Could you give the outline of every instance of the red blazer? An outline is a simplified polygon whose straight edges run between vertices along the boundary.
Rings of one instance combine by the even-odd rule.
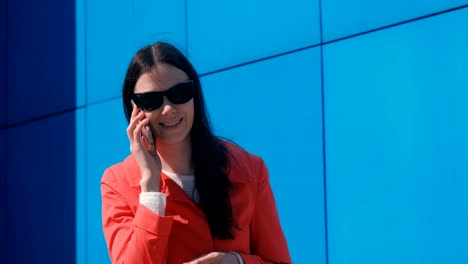
[[[161,173],[161,191],[167,195],[166,216],[159,216],[139,203],[140,184],[141,174],[136,161],[131,154],[124,161],[108,168],[101,179],[103,228],[110,256],[113,263],[142,264],[178,264],[190,261],[203,255],[214,251],[223,252],[233,251],[239,253],[246,264],[261,263],[291,263],[287,244],[281,228],[275,203],[268,176],[268,172],[262,159],[249,153],[227,142],[228,151],[232,152],[230,178],[232,185],[230,196],[234,223],[240,228],[233,228],[234,240],[219,240],[211,236],[208,223],[203,212],[175,182],[163,173]]]

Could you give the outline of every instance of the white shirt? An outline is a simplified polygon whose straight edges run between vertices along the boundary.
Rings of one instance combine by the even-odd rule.
[[[161,216],[165,216],[166,200],[166,194],[159,192],[141,192],[139,198],[139,202],[153,212]],[[163,170],[163,173],[169,177],[181,187],[189,197],[191,197],[193,201],[198,202],[199,200],[199,196],[198,192],[195,187],[195,179],[193,175],[181,175],[174,173],[168,172]],[[234,252],[228,252],[233,254],[237,257],[240,264],[244,264],[242,257],[238,253]]]

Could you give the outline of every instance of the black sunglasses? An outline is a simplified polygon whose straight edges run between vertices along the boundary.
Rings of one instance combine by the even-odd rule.
[[[132,94],[132,99],[140,110],[145,111],[152,111],[157,109],[161,107],[164,100],[164,95],[172,104],[182,104],[186,103],[193,98],[193,80],[188,80],[188,81],[180,83],[172,87],[165,91],[158,92],[154,92],[136,93]]]

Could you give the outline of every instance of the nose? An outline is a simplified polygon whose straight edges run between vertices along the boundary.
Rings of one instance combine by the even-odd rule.
[[[164,96],[162,108],[162,115],[167,115],[172,113],[176,111],[175,106]]]

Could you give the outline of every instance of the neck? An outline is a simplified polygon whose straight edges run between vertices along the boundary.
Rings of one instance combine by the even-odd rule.
[[[168,172],[185,175],[189,175],[193,173],[192,169],[191,160],[191,147],[190,140],[188,137],[187,140],[174,144],[167,144],[163,142],[156,142],[157,148],[158,153],[161,159],[162,169]]]

